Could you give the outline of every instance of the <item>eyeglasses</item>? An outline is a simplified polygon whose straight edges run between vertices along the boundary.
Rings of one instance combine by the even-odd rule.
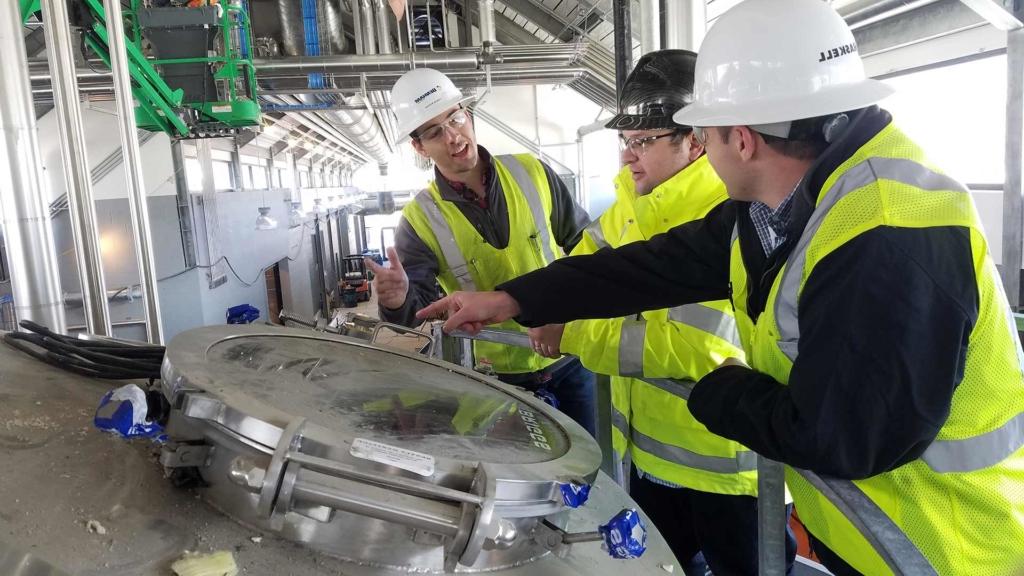
[[[414,134],[413,137],[421,141],[432,141],[441,137],[447,128],[457,130],[466,124],[468,117],[465,111],[460,109],[453,112],[447,119],[424,130],[418,134]]]
[[[694,126],[692,129],[695,138],[698,144],[705,146],[707,142],[707,131],[704,127],[700,127]]]
[[[687,129],[683,129],[664,134],[648,136],[639,136],[630,138],[626,138],[620,135],[620,141],[623,149],[628,149],[634,155],[638,157],[644,156],[649,145],[654,142],[662,138],[673,136],[679,134],[685,134]]]

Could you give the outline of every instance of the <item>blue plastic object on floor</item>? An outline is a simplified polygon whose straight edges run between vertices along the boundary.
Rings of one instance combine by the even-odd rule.
[[[94,424],[98,429],[117,434],[126,439],[141,438],[153,438],[160,442],[164,440],[163,428],[158,423],[147,421],[148,405],[144,391],[133,383],[106,393],[101,400],[94,417]]]
[[[260,317],[260,310],[248,304],[243,304],[228,308],[226,314],[226,319],[228,324],[245,324],[250,323],[256,320]]]

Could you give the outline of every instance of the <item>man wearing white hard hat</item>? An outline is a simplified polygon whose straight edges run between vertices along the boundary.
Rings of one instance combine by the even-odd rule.
[[[887,86],[866,78],[853,34],[838,14],[821,0],[747,0],[721,16],[706,37],[696,65],[696,101],[673,116],[677,123],[692,126],[731,197],[699,222],[682,225],[649,241],[564,260],[497,287],[496,293],[455,294],[421,312],[425,316],[452,311],[447,327],[469,327],[514,316],[524,326],[627,314],[724,297],[732,300],[748,365],[731,359],[696,383],[688,400],[691,413],[711,431],[786,464],[787,483],[819,557],[836,574],[916,574],[1011,574],[1024,565],[1024,354],[973,202],[965,187],[940,171],[876,104],[891,92]],[[610,298],[606,295],[629,292],[631,298]]]
[[[416,325],[415,312],[437,299],[436,283],[448,294],[460,290],[490,290],[498,284],[544,266],[574,248],[590,220],[558,176],[547,165],[527,153],[492,157],[485,148],[477,145],[471,112],[465,107],[470,100],[443,73],[422,67],[405,73],[396,83],[390,95],[400,134],[409,138],[415,150],[435,163],[435,180],[406,206],[396,234],[394,249],[389,250],[389,268],[367,261],[375,275],[374,283],[381,319],[405,325]],[[574,358],[549,359],[529,349],[475,341],[473,354],[478,368],[494,372],[502,381],[553,395],[559,408],[594,435],[596,431],[595,377]],[[509,320],[501,328],[525,331],[521,326]]]

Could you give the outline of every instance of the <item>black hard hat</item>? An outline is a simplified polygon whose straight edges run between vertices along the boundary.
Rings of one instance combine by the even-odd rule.
[[[604,126],[609,129],[622,130],[643,130],[661,128],[675,128],[679,126],[671,120],[673,114],[693,101],[694,72],[697,54],[687,50],[668,49],[650,52],[642,56],[627,78],[623,87],[621,98],[622,113],[616,115]]]

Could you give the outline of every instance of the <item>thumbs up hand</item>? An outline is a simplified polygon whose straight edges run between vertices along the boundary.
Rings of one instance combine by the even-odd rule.
[[[390,309],[397,309],[403,306],[407,297],[409,286],[408,278],[394,247],[389,247],[387,251],[389,266],[385,267],[368,258],[364,258],[367,267],[374,273],[373,288],[377,295],[378,301],[384,307]]]

